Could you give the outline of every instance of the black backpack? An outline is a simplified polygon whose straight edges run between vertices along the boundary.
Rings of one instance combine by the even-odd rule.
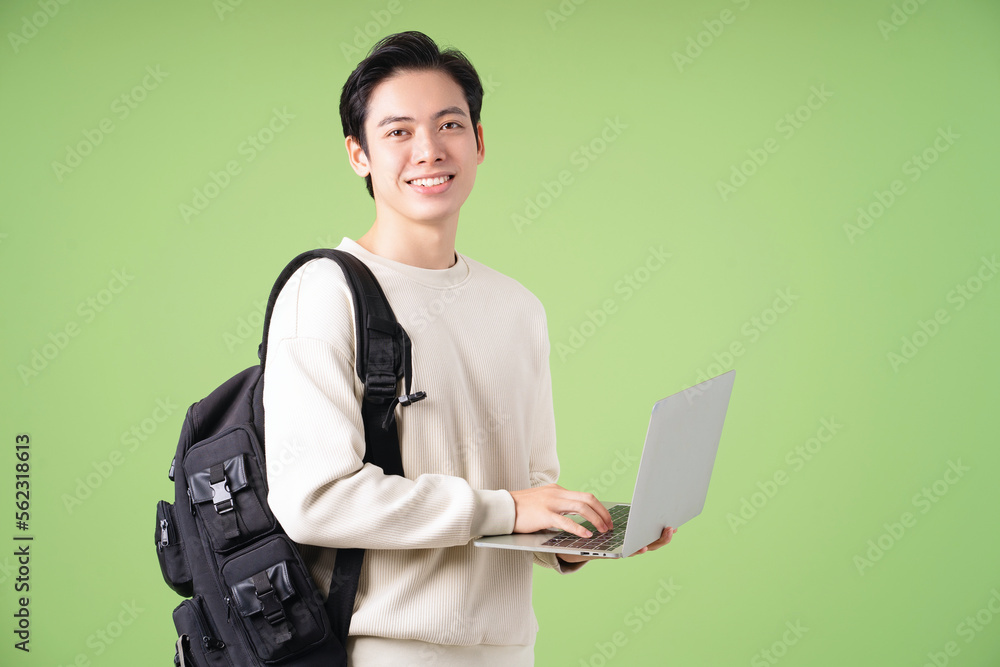
[[[354,256],[337,250],[313,250],[297,256],[283,269],[269,296],[258,363],[233,377],[188,409],[169,475],[175,486],[175,503],[161,501],[157,504],[155,547],[166,584],[186,599],[172,612],[178,635],[174,665],[244,667],[266,665],[317,667],[347,666],[346,642],[365,550],[339,548],[327,601],[315,585],[294,542],[285,533],[268,507],[264,457],[263,372],[266,358],[269,323],[276,298],[290,276],[307,261],[322,257],[338,262],[353,292],[356,327],[356,370],[365,387],[362,411],[367,450],[363,461],[379,465],[388,474],[403,474],[394,410],[397,404],[407,405],[425,397],[424,391],[411,394],[410,340],[396,320],[382,290],[368,268]],[[405,393],[397,397],[397,382],[404,378]]]

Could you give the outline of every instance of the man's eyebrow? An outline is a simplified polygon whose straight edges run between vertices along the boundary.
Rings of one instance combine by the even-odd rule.
[[[444,116],[454,114],[468,117],[464,110],[456,106],[452,106],[441,110],[434,114],[432,118],[436,120]],[[396,122],[414,122],[415,118],[406,116],[387,116],[378,123],[377,127],[381,127]]]
[[[403,116],[387,116],[378,123],[377,127],[382,127],[382,126],[397,122],[413,122],[415,118]]]
[[[433,117],[435,120],[444,116],[453,114],[468,117],[464,110],[456,106],[451,106],[436,113]]]

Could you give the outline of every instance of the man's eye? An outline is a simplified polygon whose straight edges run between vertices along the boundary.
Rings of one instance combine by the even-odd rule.
[[[453,129],[460,128],[461,124],[455,121],[449,121],[442,126],[442,129]]]
[[[389,132],[388,135],[389,136],[397,137],[402,136],[405,134],[405,130],[399,129],[394,129]]]

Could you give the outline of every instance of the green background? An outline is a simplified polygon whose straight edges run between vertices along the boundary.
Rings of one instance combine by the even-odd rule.
[[[338,114],[339,87],[375,37],[414,28],[468,53],[488,88],[483,115],[487,156],[459,225],[458,250],[521,281],[548,309],[562,483],[614,501],[630,497],[635,471],[615,464],[639,453],[651,403],[719,371],[739,369],[705,511],[661,551],[622,562],[594,563],[566,578],[535,569],[538,665],[1000,665],[1000,599],[996,415],[1000,286],[996,274],[1000,81],[1000,5],[988,0],[845,2],[503,2],[72,2],[7,0],[0,8],[0,143],[3,382],[0,581],[0,664],[169,664],[175,635],[169,613],[180,600],[161,582],[152,541],[155,502],[173,494],[166,473],[186,407],[255,359],[261,304],[283,263],[300,251],[360,236],[373,220],[373,205],[345,158]],[[31,653],[14,651],[14,438],[31,436]],[[195,216],[181,213],[232,160],[239,170]],[[124,603],[142,611],[109,644]],[[294,116],[278,134],[263,134],[276,109]],[[671,254],[664,266],[647,271],[651,247]],[[242,144],[253,134],[270,141],[255,153]]]

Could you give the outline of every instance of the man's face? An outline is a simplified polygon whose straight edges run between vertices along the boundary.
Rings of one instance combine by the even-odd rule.
[[[460,208],[472,190],[477,168],[484,156],[481,125],[473,128],[463,90],[448,74],[437,71],[403,71],[381,82],[370,95],[365,127],[368,149],[366,155],[352,136],[346,142],[352,166],[360,176],[371,175],[377,218],[395,218],[400,221],[433,224],[449,221],[456,222]],[[477,132],[480,140],[478,150],[476,142]]]

